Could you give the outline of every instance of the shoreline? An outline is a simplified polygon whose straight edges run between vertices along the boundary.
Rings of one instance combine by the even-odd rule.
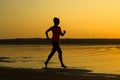
[[[44,68],[40,69],[36,69],[20,68],[16,68],[4,67],[0,67],[0,80],[58,80],[56,79],[63,80],[120,80],[120,75],[110,74],[93,73],[90,72],[92,72],[91,70],[81,69],[74,69],[66,68],[68,69],[58,68],[50,68],[46,69]]]
[[[75,44],[79,45],[77,44],[82,45],[120,45],[120,39],[108,39],[102,38],[104,39],[100,38],[95,38],[97,39],[92,38],[88,39],[90,38],[86,39],[71,39],[67,38],[65,39],[61,39],[60,43],[63,44],[69,45],[74,44]],[[51,39],[47,40],[49,39],[41,38],[18,38],[14,39],[0,39],[0,45],[42,45],[45,44],[43,45],[47,44],[51,44]]]

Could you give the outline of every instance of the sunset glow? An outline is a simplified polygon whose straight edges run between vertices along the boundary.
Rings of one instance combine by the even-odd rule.
[[[53,25],[52,19],[55,17],[59,17],[61,21],[60,25],[62,29],[62,30],[66,30],[67,33],[64,38],[120,38],[120,33],[119,35],[120,29],[120,0],[0,0],[0,39],[5,38],[45,38],[45,30],[49,28],[49,27]]]

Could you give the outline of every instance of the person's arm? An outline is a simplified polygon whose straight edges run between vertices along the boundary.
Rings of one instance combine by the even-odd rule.
[[[64,36],[66,32],[65,30],[62,32],[60,27],[61,35],[62,36]]]
[[[50,28],[45,31],[45,32],[47,39],[49,39],[48,32],[53,29],[52,28],[51,26]]]
[[[61,35],[62,36],[64,36],[66,32],[65,29]]]

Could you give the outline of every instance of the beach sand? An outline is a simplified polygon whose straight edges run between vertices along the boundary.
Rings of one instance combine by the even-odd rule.
[[[106,74],[94,73],[90,73],[92,72],[91,70],[79,69],[71,69],[67,68],[69,69],[57,68],[52,68],[44,69],[46,68],[38,69],[32,69],[18,68],[2,67],[0,67],[0,80],[120,80],[120,75]]]

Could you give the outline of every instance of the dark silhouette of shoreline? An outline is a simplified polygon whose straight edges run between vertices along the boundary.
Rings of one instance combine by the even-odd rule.
[[[67,38],[65,39],[61,39],[61,44],[65,44],[69,45],[73,44],[80,45],[120,45],[120,39],[108,39],[100,38],[96,39],[98,38],[94,39],[95,38],[91,39],[93,38],[89,39],[71,39]],[[44,45],[51,44],[51,40],[48,40],[44,38],[18,38],[14,39],[0,39],[0,45]]]
[[[34,69],[20,68],[16,68],[4,67],[0,67],[0,80],[57,80],[55,79],[62,80],[120,80],[120,75],[114,74],[96,73],[92,73],[91,74],[92,70],[82,69],[72,69],[68,68],[70,69],[55,68],[51,68],[45,69],[46,68],[38,69]]]

